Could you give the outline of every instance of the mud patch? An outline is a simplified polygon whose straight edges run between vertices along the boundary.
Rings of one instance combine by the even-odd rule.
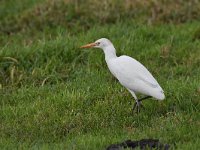
[[[154,149],[154,148],[158,150],[169,150],[170,147],[169,144],[164,144],[160,143],[158,139],[144,139],[137,141],[127,140],[121,143],[113,144],[109,145],[106,150],[120,150],[128,148],[131,149],[136,149],[140,148],[141,150]]]

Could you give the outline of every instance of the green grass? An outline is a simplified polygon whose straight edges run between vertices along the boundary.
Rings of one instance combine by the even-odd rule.
[[[6,45],[1,47],[1,73],[3,74],[1,82],[2,86],[1,93],[0,109],[1,115],[0,129],[1,139],[1,147],[15,148],[16,146],[23,147],[29,147],[47,149],[51,147],[57,148],[82,149],[102,149],[111,143],[113,143],[127,139],[158,138],[162,141],[172,145],[175,144],[178,149],[187,149],[191,146],[195,148],[199,147],[199,108],[200,58],[200,40],[193,40],[193,35],[198,27],[198,22],[175,26],[171,25],[152,26],[138,25],[131,22],[127,24],[121,23],[111,26],[95,27],[86,33],[81,33],[76,36],[69,36],[61,33],[54,39],[47,41],[44,39],[25,46],[19,43]],[[103,51],[94,49],[86,50],[82,50],[78,48],[82,44],[90,42],[99,37],[110,37],[118,50],[118,54],[127,54],[139,60],[152,72],[164,89],[167,97],[165,101],[159,102],[153,100],[144,102],[146,109],[142,111],[139,115],[130,113],[134,100],[131,96],[112,76],[109,72],[105,64]],[[17,60],[17,63],[9,59],[3,58],[8,56]],[[14,42],[18,40],[17,37],[13,37]],[[181,144],[187,145],[186,147]]]
[[[86,11],[82,1],[79,7],[85,9],[76,11],[70,9],[71,14],[66,16],[73,24],[59,23],[66,17],[61,16],[53,26],[47,21],[56,19],[58,14],[66,9],[58,3],[55,16],[53,10],[45,16],[31,17],[34,9],[40,6],[44,12],[48,4],[54,8],[50,1],[39,3],[41,1],[27,1],[22,5],[18,3],[4,0],[0,2],[0,8],[7,9],[0,14],[0,18],[3,20],[0,24],[1,33],[0,38],[0,140],[0,149],[74,149],[99,150],[104,149],[110,144],[120,142],[128,139],[137,140],[144,138],[158,138],[161,142],[170,144],[172,148],[181,150],[200,149],[200,133],[199,129],[200,93],[200,33],[199,22],[193,18],[182,24],[171,24],[161,23],[154,25],[148,25],[139,18],[128,18],[125,10],[119,16],[124,14],[125,19],[118,18],[116,22],[111,21],[117,17],[110,12],[106,19],[99,17],[99,22],[95,23],[95,17],[89,14],[85,17],[77,19],[77,15],[96,7],[97,3],[92,3],[96,6]],[[99,49],[78,49],[82,45],[94,41],[102,37],[108,37],[116,47],[118,55],[128,55],[135,58],[144,64],[156,78],[165,91],[166,99],[162,101],[149,100],[144,101],[145,109],[139,114],[133,114],[131,110],[134,100],[130,93],[118,83],[107,69],[103,52]],[[31,24],[31,19],[38,25],[31,27],[24,23],[24,17]],[[14,28],[11,18],[15,18],[19,15],[19,20]],[[87,17],[90,21],[84,22]],[[40,18],[45,17],[46,21]]]

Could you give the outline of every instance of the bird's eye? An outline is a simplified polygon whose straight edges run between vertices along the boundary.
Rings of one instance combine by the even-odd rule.
[[[95,43],[98,45],[100,45],[100,42]]]

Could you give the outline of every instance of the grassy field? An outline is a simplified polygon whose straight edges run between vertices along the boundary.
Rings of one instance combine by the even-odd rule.
[[[73,2],[65,0],[56,2],[36,0],[17,2],[17,0],[2,0],[0,4],[0,99],[0,149],[47,149],[100,150],[104,149],[110,144],[120,142],[128,139],[137,140],[144,138],[158,138],[161,142],[170,144],[173,149],[187,150],[192,149],[196,150],[200,148],[200,112],[200,28],[198,19],[199,5],[193,4],[189,13],[186,1],[180,1],[175,5],[170,4],[162,6],[155,0],[153,4],[143,1],[152,10],[159,11],[154,7],[159,5],[162,13],[156,16],[151,16],[141,4],[134,4],[127,0],[127,7],[119,0],[119,4],[113,1],[109,4],[96,1],[77,1]],[[134,114],[131,110],[134,100],[130,93],[118,83],[107,69],[103,52],[98,49],[78,49],[81,45],[92,42],[101,37],[109,38],[116,47],[118,56],[123,54],[131,56],[143,63],[153,74],[165,91],[166,99],[160,102],[154,100],[144,101],[145,109],[139,114]],[[101,9],[102,6],[104,11],[91,13],[96,8]],[[117,13],[116,7],[122,11]],[[107,6],[112,6],[109,12]],[[164,10],[178,10],[176,12]],[[133,9],[137,6],[141,6],[137,9]]]

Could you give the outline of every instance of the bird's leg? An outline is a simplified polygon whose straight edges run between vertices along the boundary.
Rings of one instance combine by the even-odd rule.
[[[136,101],[133,107],[133,112],[136,108],[138,110],[136,110],[138,114],[140,111],[140,107],[143,107],[144,109],[144,107],[139,100],[136,99]]]
[[[138,113],[140,112],[140,107],[145,108],[142,104],[141,101],[146,99],[151,98],[151,96],[148,96],[144,97],[138,100],[137,98],[136,101],[133,107],[133,112],[136,108]]]
[[[139,114],[140,108],[140,107],[144,107],[143,108],[145,107],[141,104],[141,101],[150,97],[150,96],[145,97],[138,100],[136,95],[135,94],[132,90],[128,89],[128,90],[132,95],[136,101],[135,104],[134,103],[132,110],[133,108],[133,113],[134,111],[137,107],[137,111]]]
[[[146,99],[151,98],[153,97],[151,96],[148,96],[144,97],[138,100],[140,102]]]

